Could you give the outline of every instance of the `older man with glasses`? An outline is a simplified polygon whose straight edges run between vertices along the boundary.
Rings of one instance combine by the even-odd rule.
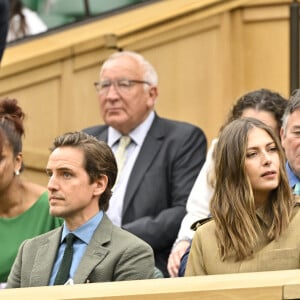
[[[157,115],[154,108],[158,95],[158,76],[152,65],[142,56],[134,52],[125,51],[114,53],[104,63],[100,71],[99,81],[95,83],[98,96],[101,114],[105,124],[88,128],[84,131],[108,143],[115,154],[118,162],[119,174],[110,203],[108,214],[113,223],[133,233],[151,245],[154,251],[156,267],[162,271],[164,275],[168,276],[167,267],[167,259],[185,213],[185,207],[188,196],[195,180],[205,160],[207,143],[205,135],[201,129],[190,124],[162,118]]]

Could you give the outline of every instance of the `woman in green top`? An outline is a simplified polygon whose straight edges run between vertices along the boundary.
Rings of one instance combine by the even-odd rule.
[[[23,121],[25,116],[22,110],[14,99],[5,99],[0,102],[0,244],[0,279],[1,287],[4,287],[9,273],[20,245],[24,240],[46,232],[59,226],[63,223],[61,219],[50,216],[49,211],[49,206],[46,188],[36,184],[24,180],[20,175],[23,167],[22,150],[22,137],[24,133]]]

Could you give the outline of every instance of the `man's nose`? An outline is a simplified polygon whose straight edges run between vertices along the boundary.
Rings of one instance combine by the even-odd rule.
[[[57,181],[54,175],[50,175],[52,176],[49,176],[49,178],[47,186],[48,190],[57,190],[57,189],[58,186]]]
[[[108,90],[106,96],[107,98],[112,99],[119,98],[119,93],[115,83],[112,83],[108,88]]]

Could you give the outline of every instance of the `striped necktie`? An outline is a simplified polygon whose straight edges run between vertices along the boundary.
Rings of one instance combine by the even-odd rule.
[[[131,142],[131,138],[128,136],[122,136],[119,141],[119,144],[117,150],[115,154],[116,159],[118,168],[118,174],[116,182],[117,182],[120,175],[124,166],[124,164],[126,160],[126,150],[129,145]]]

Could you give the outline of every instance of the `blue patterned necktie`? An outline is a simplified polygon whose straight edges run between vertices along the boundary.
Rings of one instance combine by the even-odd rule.
[[[300,182],[298,182],[294,187],[294,194],[296,195],[300,195]]]

